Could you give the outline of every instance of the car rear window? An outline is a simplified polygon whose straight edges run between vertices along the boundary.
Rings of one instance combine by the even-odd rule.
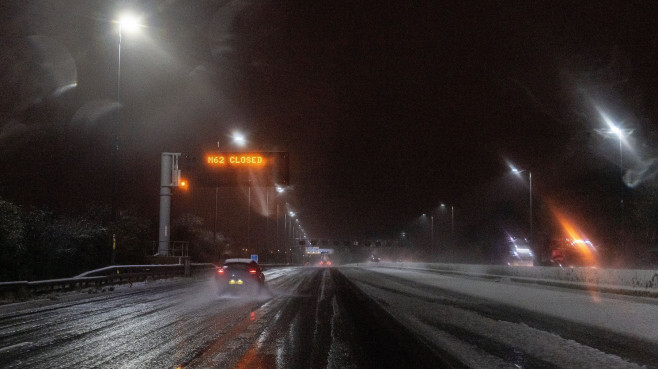
[[[225,264],[224,267],[225,269],[240,270],[246,270],[250,268],[250,265],[246,263],[227,263],[229,264]]]

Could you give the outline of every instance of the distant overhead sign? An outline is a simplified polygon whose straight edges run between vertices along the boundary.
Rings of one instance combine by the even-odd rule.
[[[201,155],[185,155],[181,170],[189,173],[196,186],[219,186],[242,185],[262,186],[287,185],[289,181],[289,158],[287,152],[207,152]]]
[[[206,154],[206,163],[209,167],[214,168],[237,167],[256,167],[265,166],[269,161],[260,153],[252,153],[246,154],[238,153],[220,154]]]

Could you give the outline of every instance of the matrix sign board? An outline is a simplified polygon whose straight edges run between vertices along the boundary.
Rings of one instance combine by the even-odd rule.
[[[289,181],[289,158],[287,152],[207,152],[201,155],[191,157],[182,164],[182,172],[189,172],[194,186],[223,186],[240,185],[263,186],[287,185]],[[191,163],[186,169],[185,162]]]

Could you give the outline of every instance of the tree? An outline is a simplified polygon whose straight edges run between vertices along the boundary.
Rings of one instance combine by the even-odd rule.
[[[22,276],[21,269],[25,256],[25,250],[24,237],[25,231],[21,208],[0,198],[0,280],[6,281],[9,280],[19,280]]]
[[[220,250],[215,249],[213,238],[213,232],[204,228],[204,218],[191,214],[185,214],[175,219],[172,223],[172,238],[176,240],[189,242],[189,255],[191,259],[197,262],[209,262],[218,261]],[[220,233],[218,241],[218,248],[222,250],[228,241]]]
[[[140,217],[134,209],[129,209],[124,211],[117,222],[110,225],[107,236],[109,241],[108,248],[111,247],[112,235],[116,235],[116,264],[140,264],[144,261],[144,257],[148,248],[149,233],[151,222],[144,218]]]

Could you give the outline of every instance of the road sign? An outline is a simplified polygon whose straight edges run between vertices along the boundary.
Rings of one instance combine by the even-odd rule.
[[[287,185],[289,181],[289,157],[287,152],[223,152],[215,151],[204,153],[200,155],[185,155],[181,164],[181,169],[189,174],[190,179],[194,186],[204,186],[211,187],[237,185],[264,186]]]
[[[256,254],[252,254],[251,256],[251,260],[257,262],[258,262],[258,255]]]

